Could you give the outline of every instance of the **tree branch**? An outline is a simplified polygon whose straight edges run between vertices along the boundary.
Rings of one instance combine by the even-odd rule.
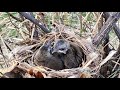
[[[14,19],[20,22],[21,22],[23,21],[19,18],[12,15],[11,13],[7,12],[6,13]]]
[[[36,25],[40,27],[45,33],[49,33],[50,31],[40,23],[39,22],[38,20],[34,18],[29,14],[28,14],[25,12],[19,12],[19,14],[21,14],[23,16],[27,19],[34,23]]]
[[[120,17],[120,13],[118,12],[116,13],[115,13],[109,17],[103,26],[98,34],[94,37],[92,41],[94,45],[98,46],[106,36],[107,36],[111,29],[110,29],[114,24],[115,23],[117,22]]]
[[[113,28],[116,34],[120,41],[120,30],[116,24],[115,25],[114,23]],[[107,12],[104,12],[104,13],[103,17],[107,19],[109,19],[107,18],[111,15]]]

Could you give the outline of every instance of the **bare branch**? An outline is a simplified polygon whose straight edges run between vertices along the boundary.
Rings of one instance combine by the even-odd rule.
[[[21,22],[23,21],[19,18],[12,15],[11,13],[7,12],[6,13],[14,19],[20,22]]]
[[[111,29],[110,29],[113,25],[113,24],[117,22],[120,17],[120,13],[118,12],[116,13],[115,13],[109,17],[103,26],[98,34],[94,37],[92,42],[93,42],[94,45],[98,46],[105,37],[107,36]]]
[[[36,19],[32,17],[30,16],[32,15],[30,15],[25,12],[19,12],[19,14],[20,14],[26,18],[27,19],[34,23],[36,25],[40,27],[45,33],[49,33],[50,31],[45,27]]]

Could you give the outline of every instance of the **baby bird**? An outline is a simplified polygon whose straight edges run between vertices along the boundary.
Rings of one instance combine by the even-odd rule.
[[[81,48],[76,44],[72,42],[70,42],[70,48],[67,53],[65,57],[64,58],[64,63],[67,69],[68,68],[74,68],[78,67],[82,65],[82,62],[84,58],[84,54],[82,48]]]
[[[70,46],[69,42],[62,39],[57,39],[55,42],[53,49],[52,54],[56,53],[57,54],[64,54],[64,56],[67,52],[69,48],[70,50]]]
[[[46,42],[43,46],[40,46],[42,47],[38,49],[38,52],[37,50],[33,56],[34,63],[37,65],[40,65],[45,66],[52,69],[56,70],[60,70],[64,68],[64,66],[62,62],[59,57],[55,56],[57,55],[52,55],[52,48],[51,41]]]
[[[78,45],[72,42],[69,42],[63,39],[58,39],[58,41],[57,39],[53,48],[52,54],[55,55],[56,55],[60,58],[64,65],[64,68],[68,69],[69,68],[73,68],[80,67],[78,66],[82,63],[83,55],[84,57],[83,51]]]
[[[53,46],[51,45],[51,41],[46,42],[44,45],[35,52],[32,58],[34,61],[36,65],[40,65],[45,66],[52,69],[57,70],[66,69],[75,68],[80,66],[83,60],[84,56],[83,50],[76,44],[73,42],[69,42],[66,40],[62,39],[58,39],[56,40],[55,41],[55,42]]]

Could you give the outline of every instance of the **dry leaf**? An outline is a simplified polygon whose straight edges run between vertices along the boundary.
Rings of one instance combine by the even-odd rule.
[[[36,78],[44,78],[44,76],[41,72],[36,70],[30,69],[28,72],[28,73]]]

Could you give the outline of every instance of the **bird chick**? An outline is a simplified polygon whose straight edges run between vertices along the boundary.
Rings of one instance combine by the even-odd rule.
[[[70,46],[69,42],[66,41],[62,39],[57,39],[55,42],[53,52],[52,50],[52,54],[56,53],[61,54],[66,54],[68,50],[69,48],[70,50]]]
[[[34,54],[33,57],[33,61],[34,61],[36,65],[40,65],[45,66],[52,69],[56,70],[60,70],[64,68],[63,66],[64,66],[62,62],[57,56],[53,55],[52,54],[52,48],[51,41],[46,42],[42,47],[41,45],[41,49],[40,47]]]
[[[58,41],[57,39],[53,48],[52,54],[54,55],[58,55],[59,59],[60,58],[64,65],[64,68],[73,68],[80,67],[78,66],[82,63],[83,55],[83,50],[76,44],[72,42],[71,43],[63,39],[58,39]]]
[[[67,53],[65,57],[64,58],[64,63],[67,69],[68,68],[75,68],[81,66],[84,58],[84,54],[82,48],[81,48],[76,44],[72,42],[70,42],[70,48]]]

